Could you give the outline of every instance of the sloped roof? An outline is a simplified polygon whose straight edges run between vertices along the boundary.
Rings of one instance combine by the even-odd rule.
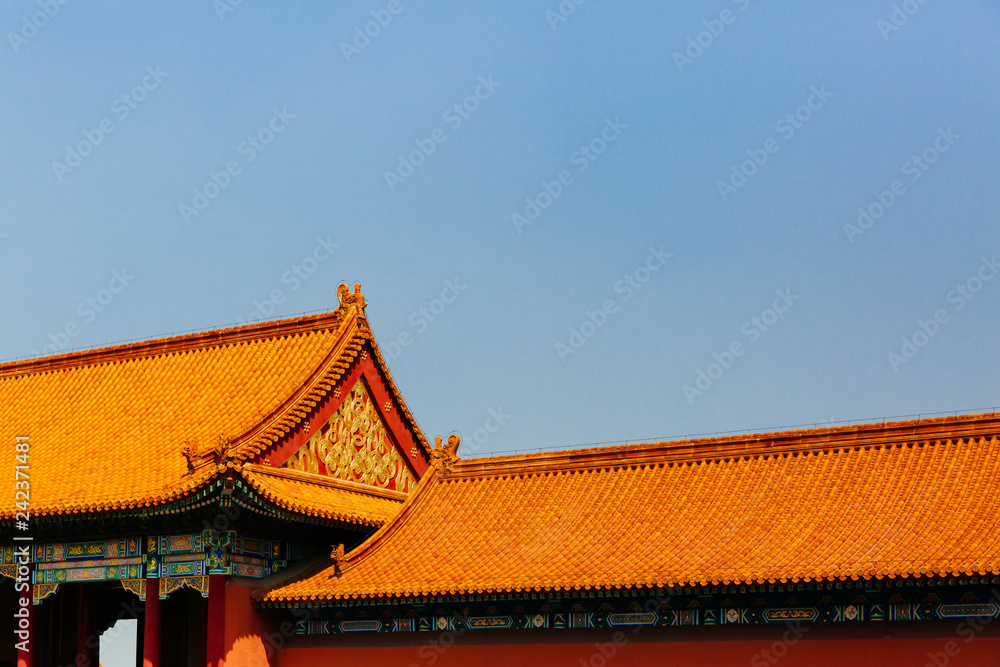
[[[298,471],[251,464],[245,464],[241,473],[258,494],[283,509],[304,515],[376,527],[381,526],[397,512],[407,497],[405,493],[385,490]]]
[[[364,315],[365,300],[357,285],[353,294],[341,285],[339,307],[331,313],[192,334],[0,365],[0,439],[12,444],[17,436],[30,436],[31,514],[39,517],[151,507],[184,498],[217,477],[242,473],[243,464],[254,462],[288,434],[306,426],[315,406],[326,398],[355,361],[371,351],[405,423],[420,451],[430,449],[392,382]],[[336,515],[334,495],[341,493],[351,521],[379,525],[387,518],[386,504],[399,505],[401,499],[378,493],[361,502],[362,489],[318,485],[314,504],[305,490],[309,480],[279,481],[258,472],[251,482],[281,505],[312,516]],[[0,484],[0,520],[14,516],[15,475],[3,475]]]
[[[264,603],[367,598],[379,599],[531,591],[560,591],[969,575],[1000,574],[1000,440],[1000,415],[982,415],[461,461],[426,475],[399,515],[339,563],[292,582],[257,595]]]

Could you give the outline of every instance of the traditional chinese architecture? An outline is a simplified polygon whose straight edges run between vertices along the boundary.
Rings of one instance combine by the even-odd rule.
[[[44,665],[97,664],[97,637],[121,617],[139,621],[139,666],[485,665],[728,664],[994,664],[1000,649],[1000,583],[1000,414],[976,415],[526,455],[462,460],[456,435],[430,446],[398,393],[367,322],[361,289],[340,286],[340,306],[332,313],[0,365],[0,432],[25,474],[4,476],[1,600],[12,641],[0,651],[0,664]],[[20,578],[29,582],[31,651],[16,651]]]

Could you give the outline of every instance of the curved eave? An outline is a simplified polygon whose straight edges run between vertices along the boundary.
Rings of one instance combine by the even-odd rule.
[[[732,587],[748,593],[772,589],[777,585],[790,590],[797,587],[808,586],[824,589],[840,588],[846,585],[869,586],[873,584],[892,584],[903,585],[909,583],[928,586],[960,583],[964,585],[971,578],[983,583],[1000,583],[1000,567],[989,571],[931,572],[916,575],[912,574],[859,576],[849,575],[821,577],[794,577],[790,579],[774,580],[764,579],[720,582],[680,581],[610,583],[581,585],[536,585],[469,587],[399,591],[386,590],[382,591],[358,592],[347,595],[314,595],[286,596],[274,595],[275,590],[260,591],[253,596],[261,608],[288,608],[325,602],[329,606],[343,605],[347,606],[379,604],[414,605],[448,600],[529,598],[535,596],[563,595],[573,597],[607,597],[625,595],[640,595],[649,591],[675,590],[677,594],[705,594]]]
[[[300,516],[317,518],[340,523],[372,528],[379,528],[388,522],[402,507],[407,496],[401,493],[367,487],[363,485],[285,469],[271,469],[266,466],[247,464],[241,469],[242,477],[238,485],[262,500],[274,509]],[[295,485],[292,489],[288,489],[287,483]]]
[[[180,514],[218,503],[224,496],[225,476],[209,471],[209,475],[199,482],[188,486],[156,501],[148,500],[141,502],[113,502],[74,507],[60,511],[31,512],[31,521],[43,524],[56,524],[73,521],[126,519],[139,516],[150,517]],[[247,481],[241,478],[235,478],[233,501],[248,511],[264,516],[290,522],[344,528],[363,532],[381,527],[387,521],[380,516],[345,512],[325,511],[321,509],[295,506],[258,491]],[[8,526],[13,524],[14,515],[9,513],[0,517],[0,525]]]
[[[124,500],[120,499],[105,499],[95,502],[39,505],[35,503],[30,504],[30,516],[34,519],[56,520],[75,519],[82,517],[93,518],[124,514],[129,515],[158,513],[165,508],[172,508],[184,505],[193,498],[200,498],[213,479],[221,475],[215,467],[203,469],[201,473],[186,480],[180,485],[163,491],[152,496]],[[0,522],[9,522],[15,519],[16,509],[5,509],[0,512]]]

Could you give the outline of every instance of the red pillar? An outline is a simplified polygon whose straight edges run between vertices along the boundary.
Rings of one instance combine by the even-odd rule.
[[[30,634],[28,638],[27,651],[23,650],[19,645],[17,652],[17,667],[33,667],[34,663],[33,659],[34,653],[33,651],[37,645],[37,639],[38,629],[36,626],[36,620],[38,616],[36,608],[33,602],[33,585],[30,584],[27,591],[22,591],[18,597],[18,611],[20,608],[21,598],[26,598],[28,602],[26,609],[28,614],[27,623],[27,630]],[[18,626],[20,629],[20,619],[18,619]],[[20,637],[14,640],[20,642]]]
[[[82,656],[86,660],[80,664],[98,664],[99,644],[99,638],[96,634],[95,616],[91,603],[91,589],[87,583],[78,584],[77,613],[76,655],[78,662]]]
[[[207,661],[208,667],[223,667],[225,654],[225,599],[226,575],[220,574],[210,574],[209,579],[209,589],[207,631]]]
[[[159,596],[159,578],[148,578],[146,582],[146,598],[144,608],[144,615],[143,626],[144,630],[143,643],[143,667],[160,667],[161,607]]]

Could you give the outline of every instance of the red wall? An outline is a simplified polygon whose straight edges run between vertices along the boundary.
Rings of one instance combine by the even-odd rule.
[[[517,665],[600,667],[619,665],[749,665],[755,667],[808,665],[818,667],[860,667],[870,665],[903,665],[941,667],[1000,664],[1000,620],[979,630],[954,622],[873,623],[864,625],[838,624],[790,627],[780,626],[673,628],[613,631],[578,631],[574,630],[510,632],[471,631],[457,638],[451,633],[414,633],[408,637],[385,634],[362,638],[346,636],[299,637],[281,652],[281,667],[325,667],[333,663],[340,667],[449,667],[453,666],[506,667]]]
[[[226,667],[277,667],[280,650],[293,635],[294,629],[287,614],[278,615],[270,612],[259,612],[254,609],[249,595],[261,586],[259,581],[228,578],[225,591],[225,640],[224,647]]]

